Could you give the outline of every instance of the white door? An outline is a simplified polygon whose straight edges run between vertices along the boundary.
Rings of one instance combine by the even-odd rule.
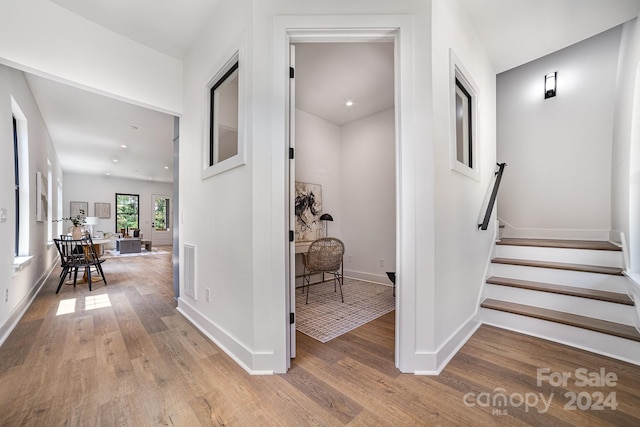
[[[290,157],[288,170],[289,176],[289,233],[294,235],[289,240],[289,260],[288,264],[289,278],[288,283],[290,294],[290,337],[290,357],[292,358],[296,357],[296,298],[296,291],[295,286],[296,282],[295,261],[295,220],[295,157],[294,153],[295,147],[295,79],[293,78],[295,66],[295,46],[290,45],[290,85],[289,90],[289,142]],[[290,358],[287,363],[290,368]]]
[[[153,246],[168,246],[172,245],[172,233],[173,209],[172,196],[168,195],[152,195],[152,219],[151,217],[152,230],[151,239]]]

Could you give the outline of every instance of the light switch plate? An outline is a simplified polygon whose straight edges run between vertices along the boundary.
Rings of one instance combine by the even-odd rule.
[[[8,222],[7,221],[7,209],[5,208],[0,208],[0,223]]]

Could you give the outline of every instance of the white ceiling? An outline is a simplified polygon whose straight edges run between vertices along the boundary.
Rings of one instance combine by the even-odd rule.
[[[49,0],[52,2],[99,25],[109,29],[124,36],[175,58],[182,59],[217,7],[222,4],[224,0]]]
[[[342,125],[390,108],[394,106],[394,43],[387,43],[301,43],[296,45],[296,79],[296,107],[336,124]],[[353,106],[345,106],[348,100],[352,102]]]
[[[173,116],[140,107],[43,78],[27,74],[27,80],[47,127],[64,171],[76,173],[110,175],[119,177],[166,182],[173,182]]]
[[[109,172],[114,176],[170,182],[172,178],[172,153],[173,117],[29,75],[29,82],[65,171],[104,174]],[[497,73],[525,63],[599,33],[635,17],[640,11],[640,0],[460,0]],[[390,107],[393,103],[393,70],[388,67],[389,59],[393,57],[389,43],[371,43],[355,52],[347,45],[329,47],[325,44],[308,44],[298,47],[297,78],[298,107],[338,124],[344,123]],[[225,0],[49,0],[68,10],[122,35],[173,57],[183,58],[209,18]],[[347,98],[355,102],[351,109],[344,108]],[[138,126],[138,130],[129,129],[130,125]]]
[[[497,74],[564,48],[621,24],[637,16],[640,11],[640,0],[460,0]]]

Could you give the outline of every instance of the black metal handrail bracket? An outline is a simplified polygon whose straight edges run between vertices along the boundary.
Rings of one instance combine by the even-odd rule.
[[[478,228],[482,230],[487,230],[491,215],[497,196],[498,191],[506,163],[497,163],[498,169],[495,173],[496,177],[494,185],[487,208],[482,224],[478,224]]]

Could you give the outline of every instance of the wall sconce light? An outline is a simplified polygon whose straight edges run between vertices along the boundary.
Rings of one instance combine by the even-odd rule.
[[[321,215],[319,219],[324,222],[324,229],[325,227],[324,233],[324,237],[328,237],[328,228],[327,221],[333,221],[333,219],[331,215],[327,213],[325,213]]]
[[[545,99],[556,96],[556,88],[557,72],[553,72],[548,74],[545,76]]]

